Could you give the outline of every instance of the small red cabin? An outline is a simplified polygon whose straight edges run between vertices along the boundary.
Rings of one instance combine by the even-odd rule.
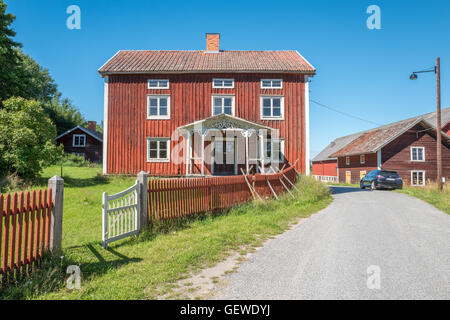
[[[197,51],[164,51],[158,50],[120,51],[98,70],[105,81],[104,128],[105,136],[103,169],[105,174],[134,174],[142,170],[155,175],[233,175],[243,172],[271,172],[279,169],[286,163],[295,163],[298,172],[309,173],[309,97],[308,78],[315,74],[315,69],[296,51],[233,51],[221,50],[219,46],[220,34],[207,34],[207,49]]]
[[[96,131],[96,121],[88,121],[88,129],[80,126],[75,127],[60,135],[55,139],[57,144],[63,144],[65,153],[71,153],[79,155],[92,162],[102,162],[103,146],[103,136],[101,132]]]

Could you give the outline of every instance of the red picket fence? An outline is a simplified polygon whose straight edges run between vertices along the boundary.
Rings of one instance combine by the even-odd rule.
[[[4,283],[8,278],[19,277],[30,272],[35,265],[38,264],[45,251],[49,250],[50,238],[51,214],[54,204],[52,200],[52,189],[46,189],[31,192],[29,191],[4,195],[0,194],[0,276]]]
[[[250,201],[252,199],[252,195],[243,175],[238,176],[216,177],[187,178],[167,179],[151,179],[148,183],[148,219],[163,220],[178,218],[209,211],[213,212],[227,208]],[[268,175],[257,174],[248,176],[249,182],[253,185],[256,192],[262,197],[270,197],[273,195],[266,180],[267,177],[272,187],[278,195],[285,190],[280,178],[284,181],[285,185],[290,186],[286,181],[286,177],[294,184],[297,176],[294,168],[290,167],[282,172]]]

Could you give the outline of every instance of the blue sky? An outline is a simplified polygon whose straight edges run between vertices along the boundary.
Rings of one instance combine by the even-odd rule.
[[[24,45],[22,49],[50,71],[64,96],[70,98],[88,120],[102,121],[103,115],[103,81],[97,72],[98,68],[120,49],[205,49],[205,32],[221,32],[221,49],[252,50],[273,50],[296,49],[317,68],[317,74],[312,80],[310,97],[314,100],[345,112],[382,124],[435,110],[436,100],[435,78],[432,73],[420,75],[417,81],[409,81],[409,75],[413,71],[434,67],[436,56],[441,56],[442,107],[450,107],[450,0],[370,1],[361,0],[331,1],[318,0],[274,1],[180,1],[106,0],[64,1],[6,0],[7,11],[18,16],[13,26],[17,34],[16,39]],[[311,155],[315,155],[336,137],[374,127],[370,124],[333,112],[311,103]],[[81,8],[81,30],[69,30],[66,26],[66,8],[73,3]],[[370,30],[366,27],[367,7],[374,4],[381,8],[381,30]]]

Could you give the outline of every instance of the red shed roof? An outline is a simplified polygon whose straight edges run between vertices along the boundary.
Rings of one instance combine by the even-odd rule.
[[[315,68],[304,58],[296,51],[223,51],[217,52],[193,51],[183,51],[139,50],[135,51],[121,50],[103,65],[99,70],[100,75],[128,73],[182,73],[187,72],[191,73],[218,72],[281,72],[315,74]]]

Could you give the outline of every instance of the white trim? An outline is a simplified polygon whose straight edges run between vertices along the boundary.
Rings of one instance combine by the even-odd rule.
[[[217,98],[232,98],[232,104],[231,106],[232,112],[231,116],[235,116],[235,95],[233,94],[212,94],[211,97],[211,116],[217,116],[220,114],[215,115],[214,112],[214,99]],[[223,103],[223,99],[222,102],[222,112],[224,108]],[[223,114],[225,113],[220,113]]]
[[[382,169],[382,149],[379,149],[377,152],[377,169],[380,170]]]
[[[147,97],[147,119],[150,120],[166,120],[170,119],[171,110],[170,105],[170,95],[160,94],[148,94]],[[161,98],[167,98],[167,115],[150,115],[150,98],[157,98],[158,100],[158,114],[160,111],[160,107],[159,102]]]
[[[101,142],[103,142],[103,139],[98,137],[93,134],[87,129],[83,127],[79,126],[77,126],[63,133],[55,138],[55,140],[57,140],[63,136],[64,136],[72,132],[77,129],[79,129],[83,131],[85,133],[89,135],[97,140]]]
[[[425,162],[425,147],[417,146],[411,146],[410,149],[410,160],[414,162]],[[413,157],[413,149],[422,149],[422,159],[414,160]],[[418,152],[417,155],[418,157]]]
[[[260,80],[260,88],[263,89],[282,89],[283,87],[283,79],[266,79],[264,78]],[[263,81],[270,81],[271,83],[271,85],[269,87],[265,86],[263,86]],[[278,87],[274,87],[273,85],[273,81],[280,81],[280,86]]]
[[[310,121],[309,100],[309,80],[307,76],[304,77],[305,85],[304,83],[305,89],[304,97],[305,101],[304,107],[305,109],[304,111],[305,115],[305,175],[310,175],[310,162],[311,164],[310,157]]]
[[[284,120],[284,96],[280,95],[261,95],[260,98],[260,120]],[[280,116],[264,116],[263,113],[263,100],[268,98],[272,99],[276,98],[280,98]],[[273,108],[273,106],[270,107]]]
[[[170,162],[171,144],[171,142],[170,138],[162,137],[147,137],[147,162]],[[150,158],[149,155],[150,147],[149,149],[149,144],[151,141],[155,141],[160,142],[164,141],[166,142],[167,152],[167,158],[159,158],[160,147],[160,143],[157,144],[157,152],[158,158]]]
[[[425,186],[426,182],[425,170],[411,170],[411,176],[410,185],[413,186]],[[423,174],[422,181],[424,183],[420,184],[413,184],[413,173],[421,173]],[[419,177],[417,175],[417,181],[419,181]]]
[[[361,154],[360,157],[360,164],[365,164],[365,154]]]
[[[72,147],[85,147],[86,145],[86,135],[84,134],[74,134],[73,137],[73,142]],[[79,144],[77,145],[76,146],[75,141],[77,137],[79,138],[83,137],[83,142],[84,142],[83,144]],[[80,143],[80,138],[79,140]]]
[[[109,92],[108,88],[109,82],[109,77],[105,75],[104,82],[104,108],[103,139],[103,155],[102,153],[103,166],[102,171],[103,169],[103,174],[107,174],[107,155],[108,147],[107,149],[108,141],[108,108]]]
[[[350,156],[346,156],[345,159],[346,166],[349,166],[350,164]]]
[[[164,89],[170,89],[170,83],[169,79],[148,79],[147,82],[147,89],[153,90]],[[158,86],[156,87],[150,87],[150,81],[156,81],[158,82]],[[167,81],[167,86],[161,87],[163,86],[159,86],[159,82],[162,81]]]
[[[213,78],[212,81],[212,87],[215,88],[233,89],[234,89],[234,86],[235,82],[234,78]],[[228,87],[229,86],[216,86],[214,82],[217,81],[222,81],[222,85],[224,81],[229,81],[231,80],[232,82],[232,86]]]

